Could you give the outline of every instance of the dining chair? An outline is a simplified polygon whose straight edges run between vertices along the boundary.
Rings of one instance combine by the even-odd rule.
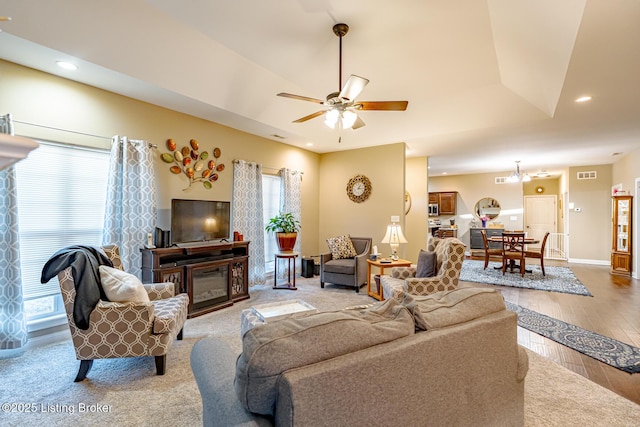
[[[486,234],[486,230],[482,229],[481,232],[482,237],[484,246],[484,270],[488,267],[489,260],[492,255],[502,257],[502,248],[490,248],[488,238]]]
[[[529,250],[529,249],[525,250],[525,258],[535,258],[540,259],[540,263],[543,276],[546,276],[544,266],[544,258],[546,243],[550,233],[546,232],[541,245],[539,249],[533,249]]]
[[[509,267],[513,272],[513,268],[516,266],[515,262],[519,260],[519,266],[521,275],[523,278],[525,271],[525,251],[524,249],[525,233],[505,233],[502,234],[502,273],[505,274],[507,267]]]

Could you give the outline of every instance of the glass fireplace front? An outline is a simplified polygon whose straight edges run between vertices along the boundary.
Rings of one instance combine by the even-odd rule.
[[[213,264],[194,267],[190,267],[192,290],[192,310],[199,310],[220,304],[230,300],[229,283],[229,266],[226,262],[225,264]]]

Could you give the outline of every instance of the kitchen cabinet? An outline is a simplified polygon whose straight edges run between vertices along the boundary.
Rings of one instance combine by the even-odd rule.
[[[429,192],[429,204],[437,204],[438,206],[440,216],[447,215],[455,215],[458,213],[456,211],[457,192]]]

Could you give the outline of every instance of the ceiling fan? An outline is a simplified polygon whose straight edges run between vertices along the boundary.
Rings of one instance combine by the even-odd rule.
[[[331,93],[327,96],[325,101],[314,98],[286,93],[278,93],[279,96],[311,102],[327,106],[329,109],[319,111],[293,121],[293,123],[300,123],[324,115],[326,125],[332,128],[338,127],[342,129],[351,128],[355,130],[366,125],[363,120],[354,111],[362,110],[405,111],[409,101],[356,101],[356,98],[368,83],[368,79],[353,74],[349,77],[344,86],[342,86],[342,39],[348,32],[349,28],[347,24],[339,23],[333,26],[333,33],[339,37],[339,83],[340,91]]]

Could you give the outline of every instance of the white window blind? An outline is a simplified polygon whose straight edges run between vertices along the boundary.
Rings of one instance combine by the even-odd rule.
[[[40,141],[40,147],[29,154],[27,158],[16,165],[20,238],[21,271],[23,284],[23,292],[25,300],[31,300],[61,293],[56,277],[46,284],[40,284],[41,271],[47,260],[58,250],[66,246],[78,244],[89,245],[101,245],[104,207],[108,174],[109,154],[107,150],[88,149],[48,143]]]

